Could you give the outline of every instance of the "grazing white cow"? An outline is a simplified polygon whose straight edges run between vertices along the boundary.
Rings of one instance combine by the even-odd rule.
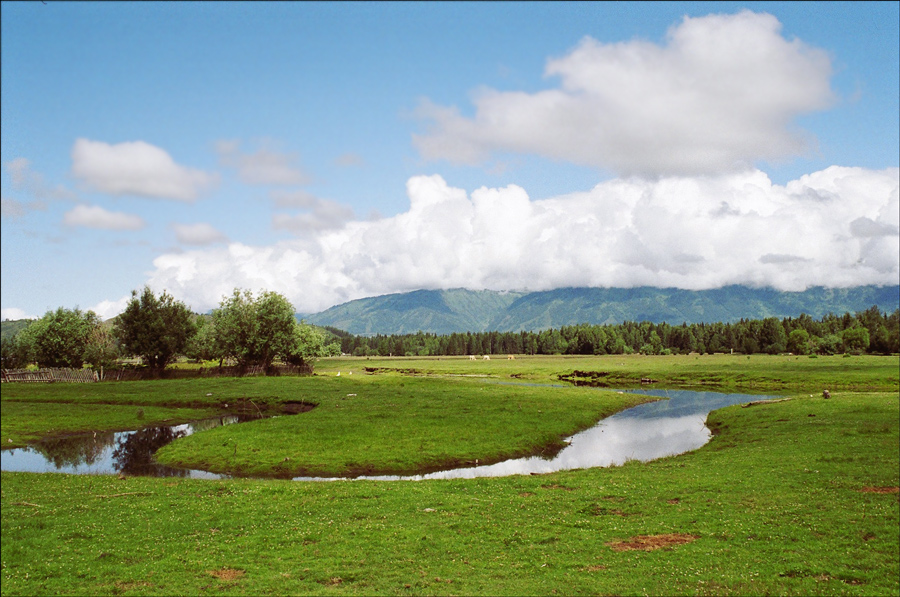
[[[469,355],[469,360],[475,361],[476,359],[477,358],[473,355]]]
[[[482,360],[490,360],[490,356],[486,354],[482,357]]]

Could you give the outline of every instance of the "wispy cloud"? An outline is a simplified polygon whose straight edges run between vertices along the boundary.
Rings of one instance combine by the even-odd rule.
[[[14,187],[39,201],[46,200],[67,200],[75,198],[75,194],[62,185],[52,186],[47,184],[42,174],[32,169],[30,160],[23,157],[18,157],[5,164]]]
[[[827,52],[781,36],[779,21],[771,15],[748,12],[685,19],[669,31],[663,46],[642,40],[605,44],[587,36],[569,55],[547,61],[545,76],[560,78],[559,87],[533,93],[481,89],[474,98],[475,116],[468,119],[456,109],[423,100],[416,114],[430,125],[426,133],[412,136],[415,145],[426,159],[444,159],[463,164],[481,164],[494,152],[512,152],[538,155],[614,171],[619,174],[651,177],[708,174],[746,169],[761,160],[776,160],[808,152],[815,140],[791,125],[796,116],[826,108],[835,100],[830,87],[831,62]]]
[[[66,226],[111,230],[140,230],[146,226],[145,222],[140,216],[119,212],[111,212],[99,206],[78,205],[64,215],[63,222]]]
[[[46,211],[48,205],[43,201],[21,201],[17,199],[2,197],[0,200],[0,214],[4,218],[10,218],[15,219],[20,218],[33,211]]]
[[[221,140],[216,143],[215,148],[218,154],[222,165],[237,170],[239,178],[244,182],[249,184],[270,185],[298,185],[307,184],[311,179],[302,169],[299,165],[299,157],[295,154],[288,154],[275,151],[266,146],[261,147],[254,153],[241,153],[239,140]]]
[[[340,155],[335,161],[336,165],[344,167],[363,167],[366,163],[363,157],[358,154],[350,152]]]
[[[228,241],[227,236],[208,223],[186,224],[176,224],[171,225],[175,232],[177,241],[182,244],[202,246]]]
[[[126,142],[113,145],[98,141],[81,138],[76,140],[71,152],[72,162],[72,174],[94,190],[113,195],[132,195],[151,198],[162,198],[193,202],[203,192],[218,183],[218,175],[178,165],[165,150],[143,141]]]

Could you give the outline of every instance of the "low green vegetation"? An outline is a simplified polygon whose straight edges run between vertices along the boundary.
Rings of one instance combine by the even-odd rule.
[[[231,467],[254,466],[296,444],[287,462],[334,472],[351,472],[362,462],[381,470],[520,453],[625,406],[629,396],[599,389],[549,386],[573,371],[614,372],[631,383],[646,377],[687,385],[691,376],[709,388],[780,393],[791,400],[715,411],[707,423],[716,435],[704,448],[680,456],[610,468],[488,479],[406,482],[362,481],[306,482],[244,479],[220,480],[2,473],[2,595],[305,594],[602,594],[897,595],[900,590],[900,413],[897,357],[641,357],[627,357],[561,357],[471,362],[467,359],[322,359],[314,377],[193,380],[84,384],[3,384],[1,432],[18,444],[57,424],[39,421],[40,408],[77,413],[65,429],[90,428],[106,420],[112,429],[142,409],[145,422],[179,416],[178,407],[203,412],[240,406],[275,410],[285,402],[303,400],[319,404],[310,412],[205,431],[172,443],[171,450]]]
[[[679,355],[657,356],[640,355],[570,356],[517,356],[510,361],[504,357],[472,361],[465,357],[357,358],[337,358],[321,359],[316,366],[322,375],[335,375],[339,373],[375,371],[382,373],[459,376],[486,376],[499,380],[519,380],[543,383],[556,383],[565,378],[613,387],[640,387],[642,379],[652,379],[656,387],[779,393],[794,392],[819,394],[824,389],[891,390],[900,386],[900,372],[897,356],[844,356],[726,355]],[[574,375],[577,371],[588,375]]]
[[[284,385],[294,388],[293,396],[318,403],[315,409],[301,415],[265,419],[195,435],[168,445],[157,453],[158,461],[168,465],[242,475],[285,476],[349,476],[365,474],[408,474],[466,465],[494,462],[515,457],[552,452],[562,447],[562,439],[597,422],[601,418],[648,399],[642,395],[602,393],[586,389],[487,384],[476,380],[367,376],[355,375],[353,379],[332,377],[292,380]]]

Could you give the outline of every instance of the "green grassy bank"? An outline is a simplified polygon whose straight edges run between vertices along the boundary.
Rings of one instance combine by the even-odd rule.
[[[385,357],[357,358],[349,357],[320,359],[315,370],[323,375],[373,370],[437,375],[480,376],[550,382],[577,371],[601,374],[596,380],[614,387],[639,385],[642,378],[655,379],[660,387],[721,391],[790,393],[795,392],[820,392],[824,389],[861,390],[894,390],[900,385],[900,369],[897,356],[817,356],[716,354],[712,355],[679,355],[657,356],[632,355],[578,356],[540,356],[517,355],[511,360],[497,355],[488,360],[471,361],[466,357]]]
[[[874,391],[834,390],[829,401],[819,395],[835,374],[826,367],[820,377],[805,365],[798,375],[810,385],[791,393],[792,400],[745,408],[731,407],[712,413],[708,423],[716,434],[710,443],[694,452],[649,463],[630,463],[620,467],[490,479],[408,482],[340,481],[321,483],[241,479],[217,481],[2,473],[2,595],[91,594],[516,594],[673,594],[896,595],[900,589],[900,472],[900,409],[897,385]],[[480,425],[479,418],[517,420],[508,410],[513,399],[544,426],[561,414],[544,417],[549,388],[504,386],[491,379],[433,377],[463,373],[445,370],[414,378],[390,373],[366,377],[354,370],[355,393],[343,385],[355,360],[321,367],[310,383],[336,389],[329,403],[323,390],[317,409],[284,420],[300,421],[327,405],[357,422],[374,417],[373,403],[396,404],[397,411],[382,411],[388,421],[403,413],[429,414],[418,402],[451,403],[456,399],[484,403],[480,387],[503,388],[495,410],[474,410],[450,426]],[[89,406],[92,392],[115,386],[145,408],[175,408],[178,404],[204,408],[220,405],[208,386],[153,381],[144,389],[134,383],[3,391],[4,439],[12,406],[34,403]],[[238,389],[226,398],[269,398],[268,405],[298,397],[278,389],[285,380],[217,380]],[[596,414],[620,394],[573,388],[557,392]],[[884,384],[881,361],[857,360],[860,371],[849,374],[859,386]],[[508,363],[455,363],[485,367],[481,373],[503,380]],[[513,374],[543,379],[544,361],[529,371],[524,361]],[[570,362],[560,358],[556,371],[567,372]],[[246,429],[243,424],[213,431]],[[771,377],[790,374],[786,366]]]

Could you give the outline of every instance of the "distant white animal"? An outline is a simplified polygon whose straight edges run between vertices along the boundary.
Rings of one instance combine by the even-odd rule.
[[[490,356],[486,354],[482,357],[482,360],[490,360]]]
[[[475,361],[476,359],[477,358],[473,355],[469,355],[469,360]]]

